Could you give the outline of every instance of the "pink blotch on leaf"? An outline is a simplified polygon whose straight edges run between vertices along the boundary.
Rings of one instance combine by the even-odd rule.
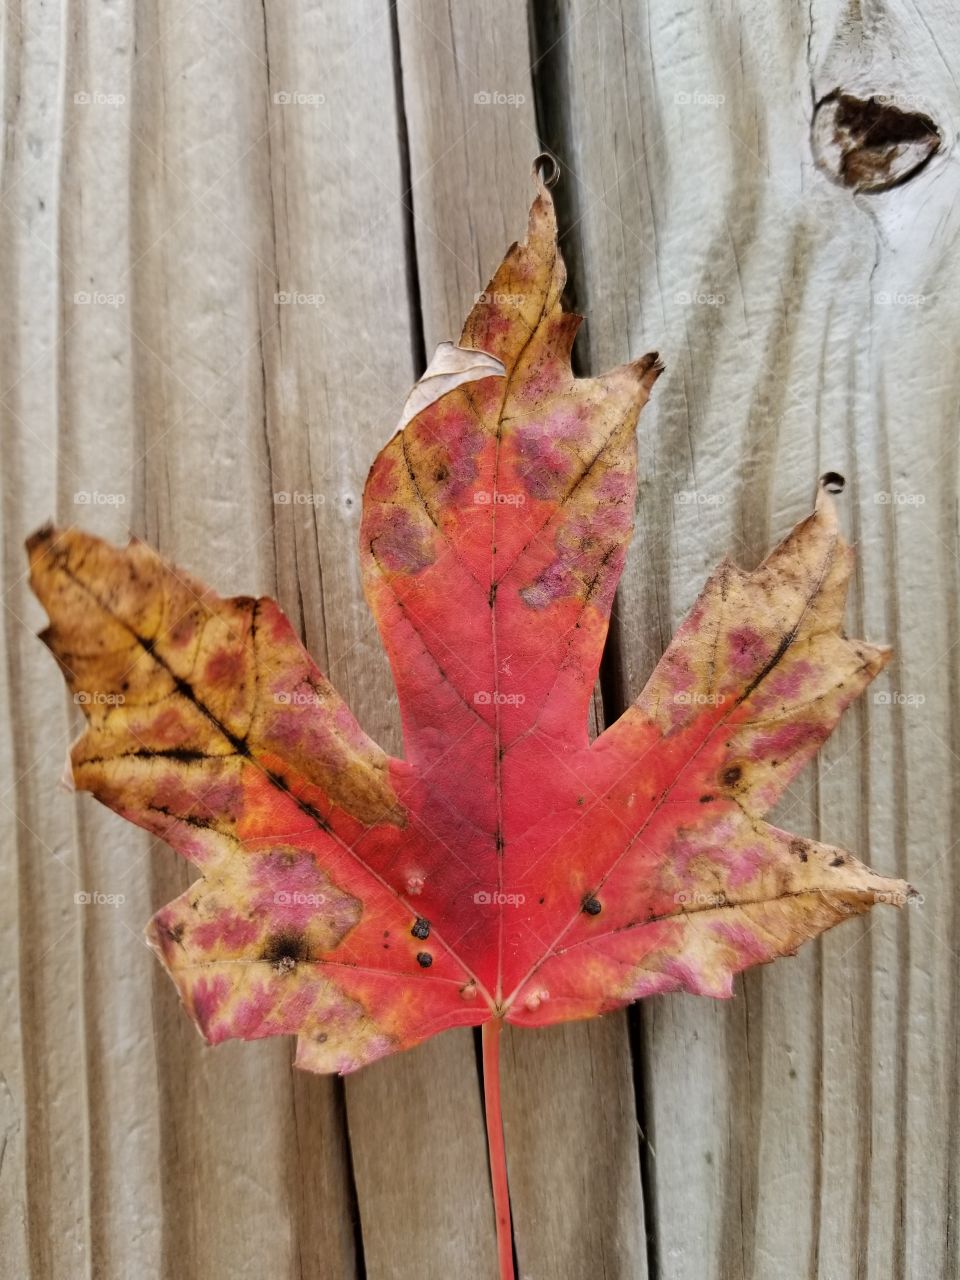
[[[758,734],[753,738],[752,755],[759,760],[774,759],[783,760],[798,752],[819,744],[828,736],[830,725],[824,723],[802,721],[784,725],[770,732]]]
[[[379,457],[376,463],[371,470],[367,480],[366,492],[369,499],[374,501],[387,502],[396,497],[397,485],[396,473],[398,468],[397,458],[387,449]]]
[[[243,788],[238,782],[231,780],[211,782],[205,779],[198,780],[195,790],[191,790],[177,773],[169,773],[159,780],[150,799],[154,807],[167,810],[174,816],[180,817],[187,815],[197,818],[225,818],[237,816],[242,808]]]
[[[572,593],[573,576],[568,568],[559,561],[555,562],[542,572],[534,583],[520,590],[519,594],[524,603],[533,609],[540,610],[545,608],[556,600]]]
[[[735,673],[741,677],[749,677],[762,667],[770,655],[770,646],[762,635],[748,625],[731,631],[728,640],[729,663]]]
[[[164,708],[146,722],[142,731],[142,737],[157,749],[181,746],[185,744],[195,731],[195,728],[186,724],[179,708],[175,706],[169,706]]]
[[[417,574],[434,562],[435,556],[426,531],[402,507],[380,509],[377,515],[376,530],[371,539],[373,552],[379,562],[392,572]]]
[[[587,431],[582,410],[565,408],[554,411],[541,420],[518,429],[515,436],[518,455],[517,472],[527,492],[537,499],[557,498],[566,486],[575,469],[581,465],[577,453],[563,446],[575,446],[583,441]]]
[[[359,922],[362,912],[361,901],[332,882],[318,866],[311,852],[290,847],[255,856],[250,869],[251,904],[254,911],[267,916],[273,931],[292,929],[303,931],[319,917],[326,928],[338,940]]]
[[[223,911],[213,919],[198,925],[193,931],[191,940],[197,947],[206,952],[241,952],[254,943],[262,931],[262,921],[245,917],[229,911]]]
[[[166,634],[167,643],[173,648],[183,648],[191,642],[196,634],[197,624],[197,619],[192,613],[188,613],[177,621]]]
[[[480,313],[480,324],[474,334],[474,340],[479,349],[486,349],[486,342],[493,342],[500,337],[509,335],[513,322],[513,318],[506,310],[498,308],[492,305],[487,305]]]
[[[214,1032],[210,1025],[229,996],[230,985],[226,977],[222,975],[211,977],[201,976],[195,983],[190,994],[190,998],[195,1018],[208,1040],[215,1043],[227,1037],[230,1028],[221,1028]]]
[[[681,988],[696,994],[704,994],[708,988],[698,971],[690,961],[674,957],[668,957],[663,964],[663,972],[675,985],[672,989]]]
[[[820,672],[814,663],[804,660],[792,662],[788,667],[773,670],[751,696],[750,701],[753,715],[766,711],[774,712],[786,706],[794,705],[802,701],[809,681],[810,688],[817,690]]]
[[[624,472],[612,468],[606,472],[597,489],[597,493],[601,503],[606,504],[615,503],[629,506],[632,514],[632,503],[633,481],[631,476]]]
[[[427,488],[436,485],[438,499],[444,505],[457,501],[476,480],[479,473],[478,457],[486,439],[477,424],[476,415],[465,408],[456,397],[446,396],[422,412],[408,430],[413,430],[415,440],[431,451],[433,474],[426,477]]]
[[[246,1039],[257,1038],[276,1000],[277,993],[274,989],[276,982],[281,981],[287,975],[281,974],[270,983],[258,982],[251,983],[244,998],[237,1002],[231,1021],[230,1035]]]
[[[768,951],[756,934],[749,926],[741,923],[722,921],[717,921],[712,925],[715,935],[736,951],[740,967],[764,962],[767,957]]]
[[[540,403],[555,390],[562,368],[558,361],[542,359],[536,368],[530,372],[529,377],[525,379],[518,385],[514,394],[516,399],[520,402]]]
[[[222,648],[211,655],[207,661],[205,669],[205,681],[214,686],[219,685],[233,687],[241,682],[245,673],[245,654],[243,650]]]

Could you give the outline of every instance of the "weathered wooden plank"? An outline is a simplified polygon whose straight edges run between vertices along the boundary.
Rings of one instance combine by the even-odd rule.
[[[521,6],[504,2],[484,7],[404,1],[398,8],[404,92],[410,146],[412,194],[420,298],[428,355],[439,340],[456,339],[467,311],[496,268],[507,245],[523,236],[532,193],[531,168],[539,149],[526,14]],[[504,1040],[504,1109],[516,1249],[521,1273],[528,1277],[580,1277],[603,1267],[605,1276],[645,1277],[647,1273],[643,1207],[630,1054],[624,1016],[591,1025],[571,1026],[550,1034],[510,1033]]]
[[[117,10],[76,10],[63,43],[63,140],[54,212],[57,227],[55,293],[60,305],[59,346],[53,372],[58,391],[57,413],[49,421],[57,456],[57,515],[78,522],[121,541],[142,514],[143,496],[132,471],[141,448],[136,425],[133,340],[131,336],[131,231],[129,202],[110,198],[110,191],[128,186],[131,164],[133,14],[126,5]],[[117,902],[73,907],[81,965],[72,971],[56,947],[47,958],[74,1005],[83,1055],[64,1062],[70,1078],[67,1096],[86,1126],[85,1175],[73,1186],[70,1209],[84,1206],[86,1242],[71,1268],[75,1274],[108,1275],[160,1270],[163,1205],[156,1174],[162,1139],[156,1123],[158,1100],[155,1041],[143,1018],[149,1008],[154,966],[140,936],[152,910],[148,839],[82,796],[75,798],[75,824],[64,853],[77,858],[77,890]],[[67,793],[53,790],[47,803],[51,809],[69,808]],[[33,1209],[42,1231],[48,1206],[35,1199]],[[43,725],[34,719],[33,749],[43,745]],[[53,506],[30,513],[30,525],[54,513]],[[66,752],[60,747],[50,765],[61,770]],[[76,709],[70,708],[69,731],[77,730]],[[53,671],[47,664],[43,683],[54,683]],[[66,1206],[51,1204],[48,1210],[58,1216]],[[91,188],[91,174],[98,174],[97,194]]]
[[[417,370],[418,340],[407,301],[408,271],[400,127],[394,95],[394,35],[387,6],[369,3],[336,9],[315,6],[271,7],[268,20],[271,92],[293,99],[281,109],[273,194],[281,292],[318,303],[281,305],[275,346],[266,362],[266,380],[277,400],[270,450],[279,491],[316,493],[316,502],[278,506],[280,537],[295,546],[295,558],[282,565],[286,600],[301,599],[308,644],[366,728],[388,749],[400,751],[399,723],[392,681],[360,587],[357,552],[361,494],[368,467],[391,433]],[[494,1267],[486,1156],[472,1039],[466,1031],[444,1037],[401,1059],[385,1061],[346,1082],[346,1106],[366,1276],[373,1278],[486,1276]],[[359,76],[381,87],[358,108],[356,89]],[[298,1083],[298,1095],[314,1092],[317,1081]]]
[[[11,720],[5,721],[0,746],[0,827],[9,856],[3,862],[3,895],[0,899],[0,944],[3,948],[3,976],[0,987],[9,1032],[0,1047],[0,1143],[4,1150],[0,1166],[0,1234],[11,1263],[26,1275],[31,1251],[27,1213],[27,1181],[30,1176],[49,1181],[49,1165],[30,1160],[26,1119],[30,1113],[36,1129],[41,1118],[40,1088],[27,1095],[27,1034],[24,1025],[36,1002],[35,983],[25,987],[19,977],[20,915],[28,919],[29,895],[23,872],[32,853],[40,857],[40,842],[23,827],[25,785],[18,795],[19,776],[32,764]],[[3,343],[0,347],[0,406],[3,410],[3,450],[0,454],[0,471],[5,513],[24,484],[27,461],[25,448],[14,449],[13,415],[29,399],[42,398],[42,380],[21,383],[30,362],[50,349],[50,336],[45,325],[38,325],[29,333],[19,334],[12,317],[22,315],[24,299],[24,249],[20,244],[24,214],[33,214],[39,199],[50,194],[56,169],[48,156],[15,202],[10,199],[31,166],[25,147],[6,144],[0,154],[0,191],[4,197],[0,216],[0,264],[6,301]],[[4,608],[0,655],[4,667],[0,695],[11,712],[27,705],[26,695],[18,700],[17,690],[28,673],[21,660],[25,649],[20,637],[26,628],[16,613],[24,598],[12,599],[14,585],[22,574],[17,541],[6,519],[3,523],[3,562]],[[6,8],[3,14],[3,99],[5,123],[31,112],[42,132],[45,114],[33,99],[23,102],[23,87],[37,81],[36,45],[29,46],[21,39],[18,19]],[[50,497],[51,482],[34,475],[29,482],[32,492],[41,489]],[[41,1136],[49,1140],[49,1124]]]
[[[224,592],[274,591],[277,578],[262,355],[276,273],[270,230],[270,131],[274,124],[268,92],[263,11],[251,4],[224,14],[184,3],[136,9],[137,60],[132,125],[132,327],[141,455],[138,471],[145,499],[138,526],[153,545]],[[316,1180],[315,1160],[324,1156],[339,1170],[345,1157],[342,1133],[338,1151],[299,1142],[287,1044],[229,1045],[225,1052],[204,1050],[163,974],[153,967],[154,1017],[157,1030],[163,1212],[162,1266],[164,1274],[297,1274],[302,1263],[297,1228],[301,1182]],[[157,906],[185,887],[189,873],[169,852],[159,847],[151,857],[150,874]],[[329,1177],[333,1207],[327,1245],[346,1275],[352,1271],[352,1239],[335,1224],[349,1209],[344,1187]]]
[[[817,474],[833,468],[849,478],[843,516],[861,554],[850,612],[852,630],[893,641],[901,657],[881,688],[927,699],[921,706],[870,699],[853,713],[779,814],[784,824],[853,846],[874,865],[916,878],[927,897],[923,912],[884,913],[837,931],[796,960],[748,977],[731,1007],[677,999],[647,1002],[642,1013],[660,1272],[669,1277],[886,1276],[954,1274],[956,1063],[953,834],[955,713],[951,705],[955,614],[956,374],[943,360],[960,321],[951,279],[957,262],[954,170],[944,156],[902,187],[869,197],[833,184],[814,168],[809,139],[813,104],[838,85],[865,98],[876,92],[932,114],[952,146],[957,115],[956,27],[941,4],[860,7],[727,4],[691,13],[663,4],[571,2],[556,6],[552,29],[565,33],[546,72],[580,255],[576,287],[590,314],[590,359],[595,368],[658,345],[668,364],[641,432],[644,465],[637,538],[616,613],[623,680],[632,697],[713,563],[725,549],[752,565],[808,506]]]
[[[17,1210],[17,1228],[4,1234],[17,1275],[85,1274],[108,1257],[123,1270],[151,1269],[157,1262],[160,1206],[150,1169],[156,1158],[154,1069],[151,1036],[130,1036],[130,1010],[143,1009],[150,982],[126,931],[126,914],[150,906],[145,883],[124,884],[126,872],[147,844],[135,835],[122,850],[108,824],[96,818],[84,829],[84,815],[57,786],[75,719],[33,634],[40,614],[25,596],[22,535],[57,510],[69,520],[85,511],[95,526],[120,533],[128,494],[102,482],[103,449],[110,450],[119,469],[130,460],[131,388],[122,307],[103,298],[127,264],[124,205],[76,205],[79,177],[98,155],[107,172],[127,174],[125,16],[64,31],[62,14],[28,5],[6,15],[5,95],[14,124],[4,177],[4,239],[10,324],[3,383],[4,463],[5,625],[14,733],[3,803],[15,819],[10,848],[18,847],[17,888],[5,902],[19,905],[18,944],[22,1061],[10,1074],[8,1104],[20,1114],[4,1161],[13,1179],[25,1143],[26,1179],[3,1199]],[[74,900],[99,893],[125,898],[118,907]],[[121,101],[94,101],[94,90],[105,93],[104,78]],[[106,417],[110,425],[98,434],[91,426]],[[21,1253],[20,1224],[25,1225],[27,1250]],[[135,1204],[139,1231],[129,1230]],[[98,261],[89,275],[87,255]]]
[[[69,1057],[82,1051],[67,991],[58,989],[56,969],[48,961],[51,947],[75,966],[80,956],[72,907],[76,868],[69,854],[72,817],[67,806],[55,813],[43,801],[43,786],[56,774],[57,738],[65,746],[63,697],[51,682],[29,693],[31,681],[43,668],[25,599],[20,531],[32,502],[47,510],[55,503],[54,435],[47,425],[55,419],[55,391],[49,374],[56,361],[57,304],[54,289],[58,165],[56,103],[45,90],[57,66],[49,51],[57,46],[60,26],[56,13],[22,15],[4,10],[4,119],[15,127],[2,155],[3,201],[0,216],[5,304],[2,364],[3,602],[4,705],[10,710],[10,730],[4,734],[2,814],[10,877],[3,896],[4,1016],[12,1032],[3,1043],[3,1157],[0,1174],[4,1252],[22,1273],[51,1274],[51,1266],[71,1263],[84,1247],[84,1214],[51,1213],[49,1239],[27,1204],[28,1185],[46,1202],[66,1201],[72,1178],[82,1185],[83,1116],[77,1108],[56,1103],[70,1098]],[[45,762],[43,745],[30,741],[15,728],[31,714],[49,727],[53,760]],[[41,431],[39,440],[18,429],[24,419]],[[44,1051],[51,1040],[63,1050]]]

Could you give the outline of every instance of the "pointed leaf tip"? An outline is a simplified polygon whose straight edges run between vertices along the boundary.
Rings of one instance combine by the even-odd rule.
[[[650,352],[640,357],[628,366],[643,387],[649,392],[665,369],[665,365],[661,360],[658,352]]]

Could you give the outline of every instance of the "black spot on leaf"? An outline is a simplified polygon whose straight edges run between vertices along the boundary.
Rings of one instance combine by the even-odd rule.
[[[267,941],[261,953],[260,958],[270,963],[281,972],[290,970],[299,963],[310,959],[309,948],[305,934],[292,930],[286,930],[271,936]]]

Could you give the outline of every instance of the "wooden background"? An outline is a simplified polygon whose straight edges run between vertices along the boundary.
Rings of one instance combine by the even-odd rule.
[[[749,566],[808,509],[821,471],[847,476],[841,517],[860,550],[850,630],[895,645],[899,660],[840,728],[778,815],[798,831],[848,845],[881,870],[910,877],[926,899],[917,909],[876,912],[741,983],[729,1004],[672,996],[597,1022],[508,1037],[505,1063],[506,1123],[520,1275],[533,1280],[877,1280],[958,1276],[958,786],[957,569],[960,23],[949,0],[416,0],[7,0],[2,9],[3,146],[0,197],[3,627],[0,631],[3,1035],[0,1039],[0,1272],[13,1280],[260,1280],[487,1280],[494,1275],[494,1238],[474,1039],[459,1030],[344,1081],[293,1074],[286,1041],[205,1050],[140,936],[150,913],[186,885],[186,865],[92,801],[56,788],[78,717],[35,633],[43,620],[25,585],[22,537],[52,514],[118,540],[132,530],[223,592],[275,593],[368,731],[396,751],[397,703],[359,585],[356,545],[363,476],[435,342],[456,335],[471,300],[525,222],[531,160],[546,142],[563,163],[557,198],[574,303],[589,314],[577,358],[594,371],[656,347],[668,366],[640,426],[642,472],[637,531],[602,677],[608,718],[636,693],[715,560],[728,551]],[[835,184],[816,167],[810,140],[815,104],[834,90],[884,95],[935,120],[942,145],[922,172],[883,194]],[[77,905],[76,893],[123,896],[120,905]]]

